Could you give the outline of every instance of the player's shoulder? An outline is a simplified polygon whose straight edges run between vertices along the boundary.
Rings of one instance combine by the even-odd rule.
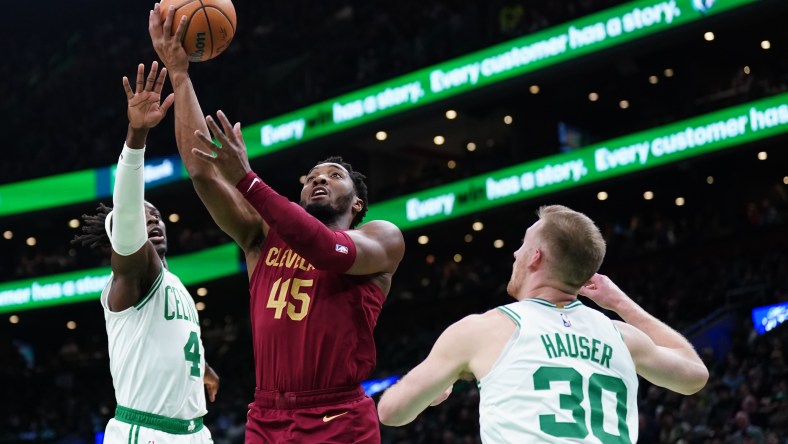
[[[611,320],[612,324],[620,334],[624,341],[630,349],[639,347],[646,343],[651,341],[647,334],[642,331],[638,328],[625,322],[617,320]]]
[[[463,336],[475,337],[474,335],[488,331],[501,323],[502,319],[506,319],[506,316],[498,310],[494,309],[483,313],[467,315],[451,326],[463,332]]]
[[[480,349],[488,346],[490,338],[499,335],[509,336],[515,325],[505,319],[505,315],[496,313],[497,310],[491,310],[485,313],[468,315],[453,324],[447,328],[442,336],[445,343],[453,344],[452,348],[459,352],[465,351],[472,353]]]
[[[382,245],[396,257],[401,260],[404,255],[405,244],[403,235],[400,229],[391,222],[383,220],[374,220],[366,223],[355,230],[364,238],[376,241]]]
[[[358,227],[357,230],[366,231],[378,231],[397,232],[401,232],[397,226],[391,222],[384,220],[371,220]]]

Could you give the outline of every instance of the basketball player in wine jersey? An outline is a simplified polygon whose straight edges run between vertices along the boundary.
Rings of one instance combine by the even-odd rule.
[[[173,24],[174,10],[168,11],[162,24],[158,3],[150,13],[149,30],[154,48],[169,71],[175,94],[176,139],[179,151],[197,193],[217,224],[243,248],[248,266],[250,286],[250,307],[256,375],[254,400],[249,407],[245,443],[376,443],[381,440],[374,401],[366,396],[360,384],[373,370],[376,359],[373,331],[393,275],[404,254],[404,240],[398,227],[384,221],[371,221],[356,229],[368,207],[365,177],[337,156],[319,163],[307,173],[299,204],[292,203],[269,187],[250,167],[239,124],[232,125],[222,112],[217,113],[219,124],[203,114],[188,74],[188,57],[180,42],[185,30],[185,20]],[[215,145],[209,137],[212,133],[220,145]]]

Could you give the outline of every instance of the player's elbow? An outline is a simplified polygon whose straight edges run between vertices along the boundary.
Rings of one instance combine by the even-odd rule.
[[[705,365],[699,363],[694,365],[691,373],[683,382],[682,387],[676,390],[679,393],[685,395],[692,395],[698,392],[705,387],[709,378],[709,372]]]
[[[408,419],[401,409],[396,409],[392,404],[385,399],[382,398],[378,406],[378,414],[380,422],[384,425],[397,427],[398,426],[402,426],[412,421],[412,419]]]
[[[693,380],[694,384],[691,388],[691,394],[695,394],[705,387],[708,381],[709,377],[709,372],[706,366],[701,363],[696,371]]]

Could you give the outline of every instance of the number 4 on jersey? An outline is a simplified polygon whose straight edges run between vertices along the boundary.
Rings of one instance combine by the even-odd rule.
[[[196,332],[192,331],[183,349],[184,351],[185,360],[192,363],[190,370],[190,375],[194,377],[201,377],[200,364],[201,356],[199,338]]]

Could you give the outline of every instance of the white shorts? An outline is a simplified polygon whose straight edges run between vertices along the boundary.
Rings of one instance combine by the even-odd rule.
[[[125,423],[113,418],[109,420],[105,430],[104,443],[109,444],[148,444],[152,443],[159,444],[214,444],[210,432],[207,427],[203,427],[199,432],[188,434],[173,434],[143,426]]]

